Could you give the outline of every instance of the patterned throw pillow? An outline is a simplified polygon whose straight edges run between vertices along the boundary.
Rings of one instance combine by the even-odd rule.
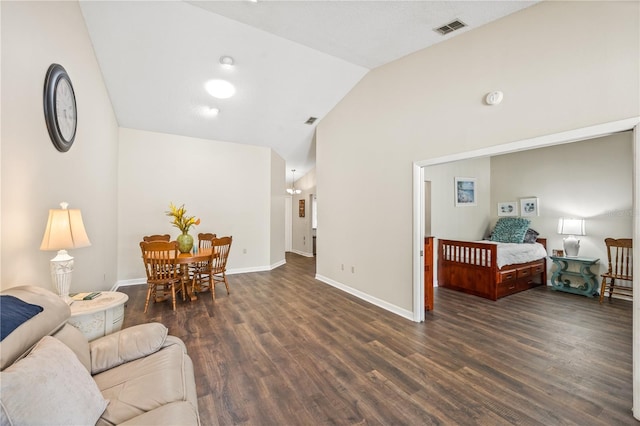
[[[529,228],[526,232],[526,233],[524,237],[524,243],[528,243],[532,244],[536,242],[539,235],[539,233],[533,229]]]
[[[530,220],[528,219],[513,217],[504,217],[498,219],[497,223],[491,236],[491,241],[507,243],[523,243],[525,235],[530,224]]]

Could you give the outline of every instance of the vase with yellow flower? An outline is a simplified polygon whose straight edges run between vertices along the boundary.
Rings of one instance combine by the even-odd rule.
[[[193,216],[187,216],[184,204],[179,207],[176,206],[172,203],[169,204],[169,211],[165,212],[167,216],[172,217],[172,221],[170,223],[181,231],[181,235],[177,237],[178,246],[180,253],[189,253],[193,247],[193,237],[188,232],[192,225],[200,225],[200,219]]]

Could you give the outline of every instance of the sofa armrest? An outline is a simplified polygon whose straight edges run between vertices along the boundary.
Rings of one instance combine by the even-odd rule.
[[[163,347],[168,334],[168,330],[162,323],[147,323],[124,329],[112,334],[102,337],[90,342],[91,366],[91,374],[93,375],[133,360],[144,357],[157,351]]]
[[[173,345],[178,345],[182,349],[183,353],[187,354],[187,349],[185,344],[183,340],[176,336],[171,335],[167,335],[165,342],[162,345],[162,347],[165,347]]]

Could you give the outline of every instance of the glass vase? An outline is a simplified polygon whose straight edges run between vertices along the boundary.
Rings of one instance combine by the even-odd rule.
[[[182,253],[190,253],[193,247],[193,237],[186,232],[183,232],[182,234],[177,237],[178,247],[179,251]]]

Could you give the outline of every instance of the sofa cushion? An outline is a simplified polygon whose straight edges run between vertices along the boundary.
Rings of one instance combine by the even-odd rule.
[[[93,376],[104,397],[110,400],[109,405],[103,414],[101,421],[114,424],[119,424],[164,405],[174,402],[191,400],[189,383],[193,381],[193,370],[190,361],[180,345],[170,345],[163,348],[159,351],[145,357],[128,362]]]
[[[158,351],[163,345],[168,334],[168,328],[160,323],[146,323],[124,329],[120,331],[100,338],[90,343],[91,361],[91,368],[92,374],[96,374],[119,365],[148,355]]]
[[[197,410],[188,402],[181,401],[168,404],[143,414],[121,424],[121,426],[148,425],[160,426],[165,425],[169,426],[182,425],[199,424],[199,416]]]
[[[90,374],[91,372],[91,361],[89,347],[89,343],[85,335],[78,329],[70,324],[67,324],[52,336],[54,337],[62,342],[71,349]]]
[[[91,376],[74,354],[65,344],[50,336],[45,336],[40,340],[29,354],[0,373],[0,424],[51,425],[95,424],[109,403],[103,397]]]

